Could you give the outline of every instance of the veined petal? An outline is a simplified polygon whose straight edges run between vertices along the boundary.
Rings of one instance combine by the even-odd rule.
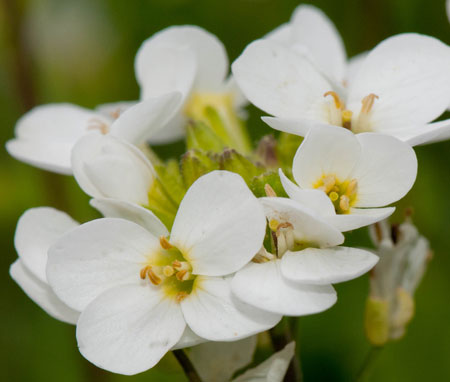
[[[76,324],[79,314],[80,313],[70,308],[57,297],[48,284],[40,280],[31,272],[26,267],[21,259],[17,259],[10,267],[10,274],[13,279],[32,300],[47,313],[54,318],[67,323]]]
[[[317,213],[301,204],[293,200],[287,198],[273,197],[264,197],[259,199],[263,206],[266,215],[269,221],[273,219],[279,222],[289,222],[293,227],[295,240],[299,243],[305,243],[315,245],[322,247],[327,247],[342,244],[344,240],[344,236],[335,228],[330,225]]]
[[[291,199],[313,210],[318,213],[322,216],[332,216],[336,215],[334,207],[331,201],[327,195],[323,191],[319,190],[302,189],[286,177],[281,169],[279,169],[279,173],[280,179],[284,189],[288,195],[290,199]]]
[[[91,133],[80,139],[72,151],[72,165],[75,178],[84,192],[93,197],[104,198],[114,198],[145,205],[148,203],[148,192],[154,179],[153,168],[141,151],[134,146],[113,136]]]
[[[125,201],[107,198],[99,198],[95,199],[91,199],[90,204],[101,213],[104,217],[113,218],[122,218],[133,222],[145,228],[156,237],[162,236],[167,236],[169,233],[167,229],[164,225],[154,213],[147,209],[138,205]]]
[[[231,294],[231,277],[216,277],[198,276],[196,280],[196,285],[194,291],[180,303],[186,322],[193,331],[198,335],[212,341],[233,341],[241,339],[268,329],[276,325],[282,317],[280,315],[268,313],[252,307],[237,300]]]
[[[371,130],[388,134],[395,129],[400,129],[428,123],[442,114],[448,106],[448,90],[450,86],[450,47],[432,37],[410,33],[391,37],[382,42],[370,52],[360,69],[349,91],[348,108],[356,113],[361,109],[361,100],[366,96],[372,93],[378,96],[370,113]]]
[[[262,263],[249,263],[241,270],[236,273],[232,281],[232,290],[235,296],[244,302],[263,310],[284,315],[293,316],[300,316],[317,313],[325,310],[331,307],[337,300],[336,293],[331,285],[302,285],[293,283],[283,278],[280,270],[281,264],[281,260],[275,260]]]
[[[137,80],[141,88],[141,99],[146,99],[159,96],[176,91],[183,95],[183,100],[185,100],[191,90],[194,83],[198,67],[195,55],[187,46],[168,45],[163,43],[156,43],[150,38],[142,44],[137,53],[135,63],[135,69]]]
[[[14,240],[14,244],[19,257],[28,270],[42,282],[47,283],[46,273],[47,257],[48,249],[65,233],[78,226],[78,223],[65,213],[49,207],[39,207],[27,210],[19,219],[16,230]]]
[[[348,61],[346,73],[345,79],[346,77],[346,82],[347,88],[351,88],[352,85],[354,80],[357,76],[357,75],[369,53],[368,51],[365,51],[354,56],[348,60]]]
[[[325,93],[333,88],[320,74],[305,57],[277,43],[266,40],[257,40],[249,45],[237,60],[232,65],[233,74],[246,97],[259,108],[277,117],[290,118],[300,118],[323,121],[327,120]]]
[[[292,170],[294,178],[298,185],[302,188],[313,188],[323,175],[333,175],[342,181],[347,179],[360,159],[361,153],[361,146],[353,133],[345,129],[331,126],[323,126],[310,130],[310,131],[300,146],[294,158]]]
[[[246,366],[252,361],[254,352],[257,344],[257,335],[237,341],[229,342],[208,342],[194,347],[189,353],[189,357],[199,375],[203,381],[225,382],[229,382],[235,372]]]
[[[428,144],[434,143],[450,139],[450,119],[445,120],[418,126],[415,128],[410,127],[405,129],[392,131],[392,135],[405,142],[412,146]]]
[[[326,216],[324,219],[330,224],[335,227],[342,232],[346,232],[352,230],[367,226],[380,221],[392,215],[395,210],[395,207],[387,207],[383,208],[351,208],[349,214],[337,214]]]
[[[346,54],[344,45],[339,33],[334,25],[328,17],[319,9],[311,5],[300,5],[294,12],[290,23],[292,32],[291,34],[293,42],[304,45],[309,49],[315,61],[326,74],[338,82],[343,82],[346,68]]]
[[[153,135],[149,141],[151,145],[161,145],[171,143],[177,141],[181,139],[185,136],[185,128],[187,125],[188,121],[182,112],[178,112],[166,125],[163,129],[161,129]]]
[[[47,276],[49,283],[55,292],[66,304],[75,309],[81,311],[93,300],[105,291],[118,285],[129,284],[140,285],[141,281],[139,274],[142,267],[151,255],[160,249],[159,240],[144,228],[127,220],[111,218],[105,218],[92,221],[84,224],[62,236],[50,249],[48,255]]]
[[[407,144],[393,137],[385,135],[372,133],[363,133],[356,136],[358,141],[361,145],[363,154],[353,171],[351,177],[357,179],[358,185],[357,199],[353,207],[375,207],[388,205],[402,198],[412,187],[416,178],[417,172],[417,159],[414,150]]]
[[[310,248],[297,252],[287,252],[281,260],[281,271],[282,275],[293,282],[318,285],[342,282],[356,278],[370,270],[378,262],[379,258],[371,252],[356,248],[341,247],[322,249]]]
[[[177,92],[173,92],[160,97],[147,99],[129,108],[117,118],[110,128],[111,134],[134,144],[138,145],[147,141],[159,131],[165,128],[179,110],[181,105],[181,93]]]
[[[256,367],[248,370],[237,378],[231,382],[282,382],[288,369],[290,363],[295,353],[295,341],[288,343],[282,350],[277,352]]]
[[[292,119],[288,118],[268,117],[262,117],[261,119],[271,127],[277,130],[296,135],[300,136],[305,137],[310,130],[317,127],[326,126],[324,127],[331,126],[327,123],[307,119],[299,118]]]
[[[179,306],[173,299],[164,298],[163,294],[148,285],[139,285],[124,285],[108,290],[89,304],[80,316],[77,326],[77,338],[79,349],[82,355],[97,366],[112,372],[128,375],[140,373],[156,365],[159,361],[181,337],[186,325]]]
[[[226,171],[214,171],[201,177],[190,187],[181,203],[173,225],[170,239],[171,243],[181,250],[183,254],[192,265],[194,274],[213,276],[233,273],[247,263],[258,251],[261,247],[265,233],[266,222],[263,210],[258,201],[239,175]]]
[[[228,60],[226,50],[222,43],[216,36],[198,26],[188,25],[182,26],[173,26],[165,29],[155,34],[145,42],[140,49],[136,58],[136,64],[138,79],[141,65],[146,65],[145,58],[153,47],[162,44],[166,44],[170,46],[185,47],[194,54],[198,65],[195,82],[197,90],[207,90],[212,91],[222,84],[228,72]]]

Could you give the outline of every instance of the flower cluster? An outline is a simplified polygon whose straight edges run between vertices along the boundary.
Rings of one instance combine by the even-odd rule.
[[[136,56],[135,69],[141,92],[139,100],[100,105],[95,111],[64,103],[35,107],[17,122],[16,137],[7,143],[7,150],[17,159],[53,172],[71,174],[103,217],[80,225],[62,212],[47,207],[27,210],[18,222],[15,241],[19,258],[11,267],[11,276],[36,303],[56,319],[77,325],[76,335],[80,352],[95,365],[117,373],[135,374],[153,367],[168,351],[210,341],[237,341],[274,327],[283,317],[315,314],[330,308],[337,300],[333,284],[356,278],[374,267],[379,257],[366,250],[344,246],[344,232],[377,223],[394,213],[393,203],[404,197],[414,184],[418,163],[412,146],[450,137],[450,120],[434,122],[450,105],[450,47],[431,37],[414,34],[397,35],[382,42],[372,50],[348,61],[342,40],[331,22],[315,6],[298,6],[290,22],[249,45],[233,64],[231,76],[225,48],[215,36],[195,26],[169,27],[144,41]],[[273,116],[262,118],[269,126],[281,132],[277,140],[266,136],[254,148],[245,125],[245,106],[250,102]],[[151,145],[171,142],[184,138],[187,150],[184,156],[163,161],[151,150]]]

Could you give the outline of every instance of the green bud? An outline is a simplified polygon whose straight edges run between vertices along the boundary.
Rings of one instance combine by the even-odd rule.
[[[203,150],[206,152],[215,152],[219,153],[227,146],[227,142],[223,141],[209,126],[202,122],[192,122],[187,125],[186,144],[188,150],[192,149],[196,149]]]
[[[278,138],[278,143],[276,147],[276,154],[280,164],[281,168],[290,168],[292,165],[293,159],[298,148],[303,140],[302,137],[287,133],[281,132]]]
[[[288,197],[281,183],[278,173],[275,171],[270,171],[262,174],[253,178],[249,186],[251,190],[255,195],[257,197],[262,197],[266,196],[265,186],[266,184],[270,185],[275,192],[277,196],[282,197]]]
[[[148,196],[148,204],[147,208],[153,212],[166,226],[169,230],[172,226],[178,208],[178,204],[171,198],[169,194],[166,190],[162,182],[157,178],[153,183],[149,191]]]
[[[233,149],[225,149],[219,158],[220,166],[221,170],[226,170],[240,174],[249,186],[253,178],[260,175],[265,171],[264,167],[260,165],[255,163],[246,157],[239,153]]]
[[[387,301],[377,298],[369,297],[366,304],[365,317],[365,329],[366,335],[370,343],[375,346],[383,346],[389,339],[389,305]]]
[[[185,187],[188,188],[201,176],[206,174],[214,170],[219,169],[219,165],[215,157],[208,154],[202,151],[198,150],[190,150],[182,156],[181,163],[181,172]]]

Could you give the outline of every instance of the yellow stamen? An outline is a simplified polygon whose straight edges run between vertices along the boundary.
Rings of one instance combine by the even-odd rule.
[[[269,228],[273,231],[277,231],[278,227],[280,223],[275,219],[271,219],[269,222]]]
[[[348,211],[350,207],[350,201],[348,196],[344,195],[343,194],[340,198],[339,207],[344,211]]]
[[[185,299],[188,295],[188,293],[183,291],[179,292],[178,292],[175,298],[175,300],[179,303]]]
[[[146,277],[147,271],[149,268],[149,266],[145,266],[145,267],[141,269],[140,274],[140,278],[144,280]]]
[[[342,118],[342,126],[347,129],[351,130],[351,124],[353,113],[352,111],[348,110],[343,110],[341,114]]]
[[[334,191],[329,194],[329,198],[334,202],[335,201],[339,198],[339,196],[337,192]]]
[[[357,190],[357,183],[356,179],[352,179],[349,184],[345,193],[346,197],[347,195],[350,199],[350,197],[356,194]]]
[[[328,175],[322,179],[322,183],[323,185],[317,188],[323,190],[324,192],[328,194],[335,186],[336,182],[336,178],[332,175]]]
[[[154,285],[158,285],[161,284],[162,280],[160,277],[155,274],[151,268],[150,266],[148,270],[147,269],[147,274],[150,280]]]
[[[324,94],[324,97],[331,96],[333,97],[335,105],[337,109],[341,109],[344,107],[344,103],[341,100],[339,96],[336,92],[332,91],[329,91]]]
[[[99,130],[101,134],[105,135],[106,134],[109,132],[109,126],[101,120],[94,118],[89,121],[89,124],[87,128],[89,130]]]
[[[265,184],[264,188],[265,192],[268,197],[276,197],[277,195],[275,191],[273,189],[269,184]]]
[[[366,114],[370,112],[373,106],[375,99],[376,99],[380,98],[376,95],[372,93],[362,99],[362,104],[361,113],[366,113]]]
[[[160,239],[160,244],[162,248],[167,250],[173,248],[173,247],[169,242],[165,236],[160,236],[159,241]]]

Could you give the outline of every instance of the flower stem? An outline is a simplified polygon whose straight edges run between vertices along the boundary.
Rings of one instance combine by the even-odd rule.
[[[296,320],[285,317],[283,319],[278,327],[272,328],[269,332],[273,347],[275,352],[280,350],[284,348],[288,343],[294,340],[293,332],[296,332],[295,328]],[[300,358],[299,351],[298,341],[296,341],[296,349],[295,354],[290,364],[285,377],[285,381],[290,382],[303,382],[303,375]]]
[[[376,361],[383,348],[384,347],[377,347],[373,346],[369,351],[358,373],[356,378],[356,382],[362,382],[366,381],[371,372]]]
[[[178,350],[173,350],[172,352],[176,358],[183,370],[185,374],[190,382],[202,382],[202,381],[191,361],[190,361],[185,352],[181,349],[176,349]]]

